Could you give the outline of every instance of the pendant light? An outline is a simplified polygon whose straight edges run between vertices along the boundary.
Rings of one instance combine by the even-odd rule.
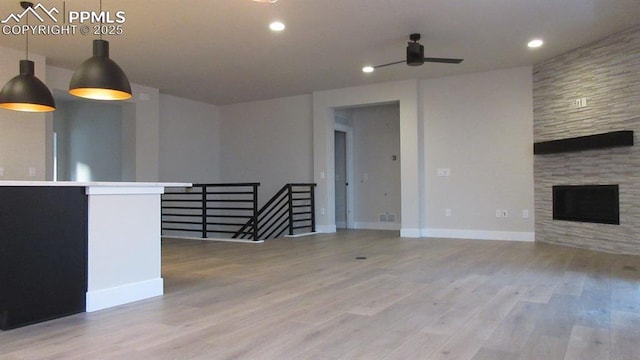
[[[0,92],[0,107],[11,110],[26,112],[49,112],[55,110],[55,103],[51,93],[44,83],[35,76],[35,65],[33,61],[28,60],[28,41],[29,35],[27,31],[26,36],[26,59],[19,62],[19,74],[7,82]],[[33,7],[33,3],[27,2],[19,2],[23,9],[26,10]],[[27,13],[27,28],[28,26],[28,11]]]
[[[108,41],[102,39],[102,32],[100,38],[93,40],[93,56],[82,63],[77,69],[73,75],[69,87],[69,93],[79,97],[97,100],[125,100],[132,97],[131,87],[128,79],[123,71],[114,61],[109,58],[109,45]],[[102,0],[100,0],[100,13],[102,13]]]

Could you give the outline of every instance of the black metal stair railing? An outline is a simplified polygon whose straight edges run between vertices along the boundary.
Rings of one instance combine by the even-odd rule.
[[[258,238],[264,240],[279,237],[286,234],[291,235],[295,235],[306,229],[304,232],[315,232],[315,190],[316,184],[312,183],[291,183],[285,185],[266,203],[260,209],[257,214],[258,224]],[[242,227],[232,238],[246,238],[246,228]],[[246,227],[251,226],[248,221]]]
[[[315,183],[291,183],[284,186],[258,210],[258,183],[227,183],[225,184],[195,184],[189,188],[167,188],[162,197],[162,234],[168,236],[182,236],[186,233],[199,233],[201,238],[218,237],[227,237],[257,241],[279,237],[286,234],[293,235],[315,231]]]
[[[189,188],[167,188],[162,197],[162,235],[181,235],[185,233],[199,233],[201,238],[207,238],[212,235],[221,237],[240,234],[245,238],[258,241],[258,227],[256,222],[258,209],[258,189],[259,183],[228,183],[226,184],[195,184]]]

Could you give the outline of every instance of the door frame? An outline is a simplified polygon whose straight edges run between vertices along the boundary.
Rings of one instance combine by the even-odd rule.
[[[341,132],[345,133],[346,167],[346,181],[349,185],[346,188],[346,229],[354,229],[354,207],[353,174],[353,140],[354,132],[352,127],[343,124],[335,123],[334,126],[334,132]],[[335,152],[335,143],[334,145],[334,154]],[[335,167],[334,169],[334,175],[335,173]]]

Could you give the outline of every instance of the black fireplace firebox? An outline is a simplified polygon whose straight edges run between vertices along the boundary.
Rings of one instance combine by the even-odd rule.
[[[560,185],[558,186],[553,186],[553,220],[561,220],[620,225],[619,214],[619,192],[618,185]]]

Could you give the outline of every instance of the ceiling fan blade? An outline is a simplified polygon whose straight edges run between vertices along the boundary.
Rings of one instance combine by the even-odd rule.
[[[462,62],[463,60],[464,59],[444,58],[429,58],[425,57],[424,60],[426,62],[443,63],[458,64]]]
[[[407,61],[405,60],[400,60],[402,61],[398,61],[385,64],[374,66],[374,70],[375,69],[388,66],[397,64],[404,63]]]

